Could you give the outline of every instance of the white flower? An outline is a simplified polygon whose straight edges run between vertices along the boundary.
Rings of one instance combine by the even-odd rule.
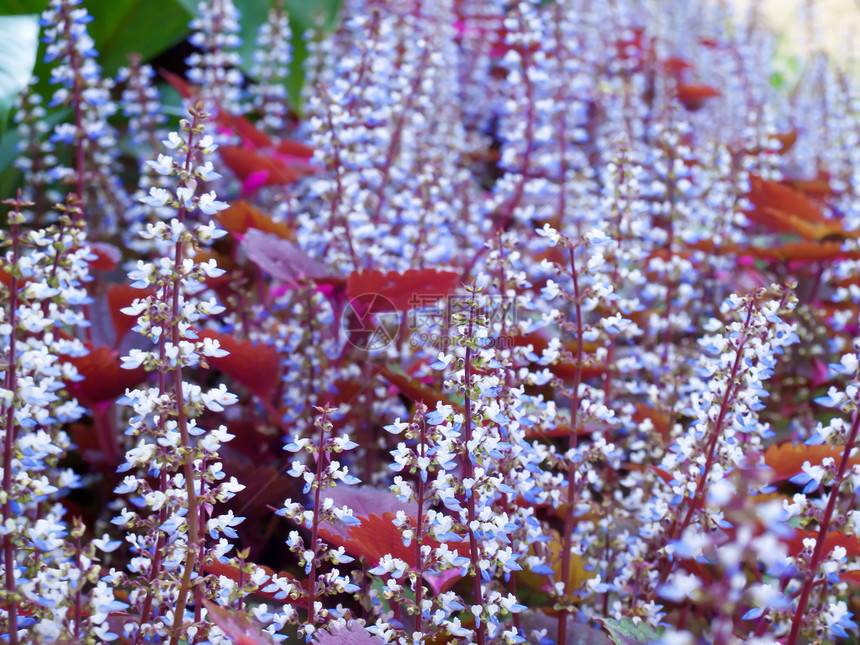
[[[222,177],[222,175],[215,171],[211,161],[207,161],[204,165],[196,167],[195,174],[203,181],[213,181]]]
[[[174,161],[169,155],[159,154],[156,161],[151,160],[147,160],[146,164],[156,171],[159,174],[164,176],[172,174],[174,170]]]
[[[148,196],[143,198],[141,201],[152,207],[162,207],[171,202],[173,197],[169,191],[163,188],[152,187]]]
[[[394,434],[398,434],[410,426],[408,422],[401,422],[398,416],[393,423],[383,427],[388,432]]]
[[[188,185],[190,186],[182,186],[177,189],[177,197],[186,209],[191,210],[193,207],[193,200],[195,189],[195,187]]]
[[[535,230],[539,236],[547,238],[553,245],[558,245],[561,239],[560,233],[555,229],[548,224],[550,223],[545,223],[543,227]]]
[[[593,228],[584,234],[584,238],[587,244],[591,246],[602,246],[610,244],[612,241],[601,229]]]
[[[170,132],[168,135],[168,139],[161,141],[165,146],[170,149],[176,149],[185,144],[179,135],[175,132]]]
[[[214,191],[209,191],[211,192],[200,195],[198,202],[198,208],[204,213],[208,215],[212,215],[220,211],[225,209],[229,206],[226,202],[218,201],[216,199],[216,195]]]

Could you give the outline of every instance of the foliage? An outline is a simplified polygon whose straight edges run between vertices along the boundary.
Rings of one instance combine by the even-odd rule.
[[[0,233],[0,444],[0,630],[7,643],[405,643],[772,644],[856,642],[860,576],[860,357],[860,104],[856,81],[821,56],[796,62],[802,72],[774,80],[773,35],[717,2],[423,0],[146,0],[8,0],[0,26],[0,121],[15,102],[0,151],[6,224]],[[41,12],[39,61],[36,65],[35,12]]]

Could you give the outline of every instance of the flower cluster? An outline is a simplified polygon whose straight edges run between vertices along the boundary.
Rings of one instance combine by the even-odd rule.
[[[229,0],[171,3],[173,25],[188,25],[185,44],[132,56],[114,79],[103,77],[96,37],[110,72],[134,27],[107,2],[92,18],[81,0],[51,0],[40,22],[52,94],[35,79],[15,103],[17,169],[25,175],[0,233],[0,514],[0,629],[9,642],[326,643],[616,643],[796,645],[855,637],[860,577],[860,447],[860,190],[857,81],[820,58],[805,60],[796,80],[759,20],[732,16],[727,3],[693,0],[666,11],[632,0],[357,0],[275,3]],[[0,190],[18,179],[3,172]]]
[[[121,402],[133,410],[126,433],[133,441],[118,471],[126,474],[114,492],[127,497],[133,508],[123,507],[112,523],[124,530],[132,554],[125,580],[130,587],[129,602],[139,612],[137,621],[124,624],[125,637],[151,638],[166,628],[173,634],[208,631],[208,625],[201,622],[202,599],[216,593],[202,576],[205,562],[220,558],[233,549],[228,539],[236,535],[234,528],[243,518],[214,512],[215,505],[227,501],[244,488],[233,476],[227,479],[218,456],[222,445],[234,437],[223,424],[210,431],[198,425],[197,419],[207,412],[219,413],[238,399],[224,387],[204,388],[183,379],[183,374],[227,353],[217,342],[199,335],[201,321],[224,310],[214,299],[199,296],[206,280],[222,275],[214,260],[198,261],[195,256],[225,233],[211,222],[193,224],[193,215],[209,216],[227,207],[211,193],[197,193],[198,183],[216,178],[211,162],[200,163],[216,147],[204,130],[208,115],[198,104],[180,124],[180,133],[171,133],[163,144],[176,155],[162,154],[150,164],[158,174],[174,178],[176,190],[152,187],[147,203],[156,208],[176,209],[170,223],[159,217],[141,233],[163,253],[160,263],[139,261],[132,272],[132,287],[149,293],[135,300],[121,312],[137,319],[136,332],[155,344],[152,349],[131,348],[121,366],[129,371],[139,368],[157,374],[157,384],[126,392]],[[195,613],[185,615],[190,596],[194,596]]]

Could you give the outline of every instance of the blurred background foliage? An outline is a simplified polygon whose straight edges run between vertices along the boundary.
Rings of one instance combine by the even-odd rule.
[[[186,40],[191,32],[188,23],[196,14],[197,0],[84,0],[83,4],[93,18],[87,29],[95,42],[104,76],[111,77],[128,62],[130,54],[139,53],[143,61],[151,64],[156,70],[163,69],[182,75],[185,70],[185,58],[195,50]],[[0,138],[0,194],[11,195],[21,178],[20,173],[11,166],[19,139],[14,127],[8,129],[10,108],[31,74],[37,78],[36,91],[47,98],[51,95],[50,76],[51,65],[43,62],[44,46],[38,42],[36,26],[41,12],[46,8],[48,0],[0,0]],[[292,32],[293,56],[290,75],[286,82],[293,109],[300,112],[299,98],[304,80],[303,64],[308,54],[303,35],[310,30],[323,35],[336,25],[342,0],[233,0],[241,13],[241,26],[243,73],[250,75],[257,30],[266,20],[269,11],[279,2],[289,13]],[[172,88],[163,84],[162,91],[168,112],[180,113],[180,98]],[[68,115],[60,111],[50,111],[46,120],[51,126]]]

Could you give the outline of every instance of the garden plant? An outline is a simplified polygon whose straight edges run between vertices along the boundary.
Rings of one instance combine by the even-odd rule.
[[[856,77],[817,49],[814,2],[807,3],[808,55],[789,57],[758,14],[710,0],[6,0],[0,8],[0,305],[0,632],[4,643],[262,644],[505,643],[632,645],[859,643],[854,614],[860,602],[860,90]]]

